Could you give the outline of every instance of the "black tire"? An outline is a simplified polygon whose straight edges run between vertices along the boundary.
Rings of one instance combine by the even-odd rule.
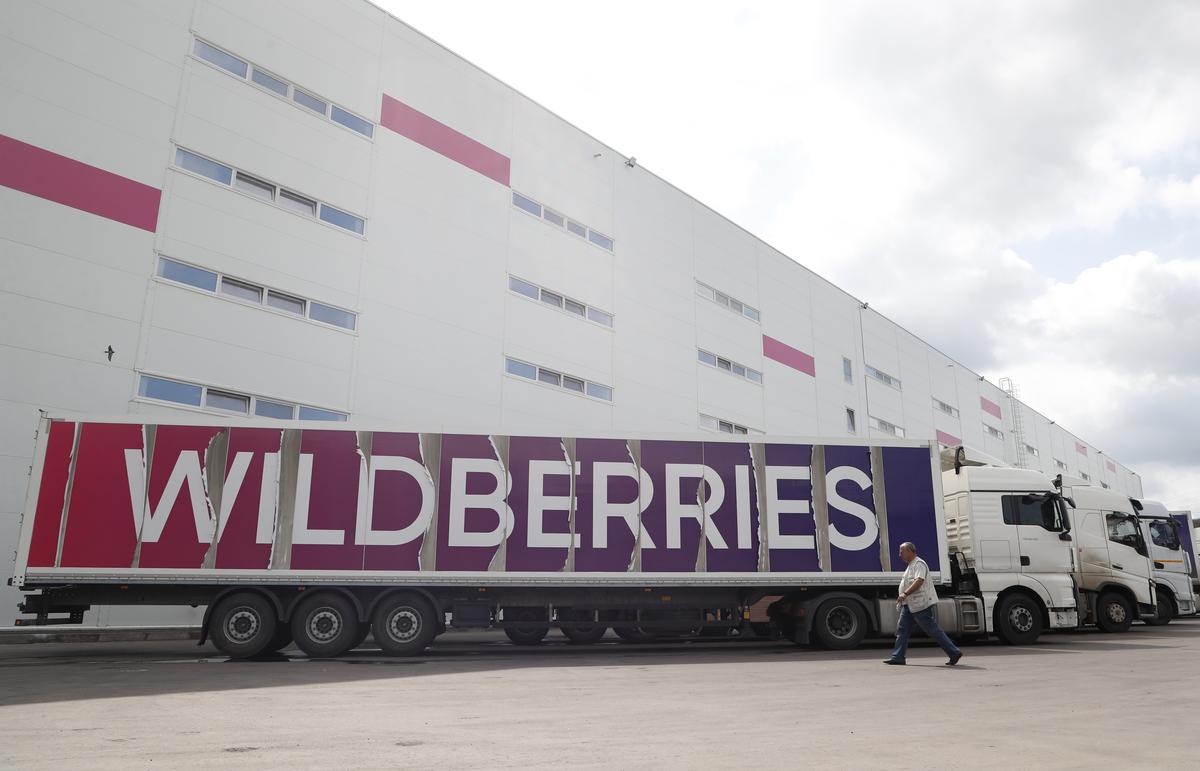
[[[290,625],[282,623],[278,623],[276,627],[275,633],[268,646],[265,652],[278,652],[292,644],[293,640]]]
[[[590,628],[582,627],[562,626],[561,631],[571,644],[578,645],[586,645],[593,644],[602,639],[608,628],[601,626]]]
[[[1096,605],[1097,627],[1103,631],[1112,633],[1125,632],[1131,627],[1133,619],[1132,607],[1128,599],[1122,594],[1115,592],[1106,592],[1100,595]]]
[[[846,598],[828,599],[820,605],[812,620],[812,630],[820,646],[832,650],[849,650],[857,647],[863,640],[867,632],[867,619],[860,604],[852,599]]]
[[[655,640],[654,636],[635,626],[624,626],[620,627],[614,626],[612,631],[621,639],[630,643],[647,643]]]
[[[223,599],[215,606],[209,620],[209,636],[216,648],[227,655],[236,658],[246,658],[256,656],[269,651],[278,626],[275,607],[266,597],[254,592],[239,592]]]
[[[1153,626],[1164,626],[1170,623],[1170,621],[1178,615],[1177,607],[1169,593],[1160,588],[1156,588],[1156,615],[1154,619],[1144,618],[1142,619],[1145,624]]]
[[[548,635],[550,627],[546,620],[547,612],[541,608],[529,608],[513,607],[504,609],[505,621],[518,622],[518,626],[504,627],[505,634],[515,645],[526,646],[537,645]]]
[[[1006,597],[997,605],[994,617],[994,624],[997,636],[1004,642],[1011,645],[1026,645],[1034,643],[1043,631],[1043,621],[1040,607],[1034,599],[1024,594],[1014,594]]]
[[[418,594],[396,594],[384,598],[375,609],[371,620],[375,641],[387,656],[412,656],[422,653],[438,634],[439,623],[435,609],[428,600]]]
[[[292,614],[290,625],[295,644],[310,658],[327,658],[339,656],[349,650],[359,632],[359,622],[354,605],[344,596],[335,592],[320,592],[302,601]]]

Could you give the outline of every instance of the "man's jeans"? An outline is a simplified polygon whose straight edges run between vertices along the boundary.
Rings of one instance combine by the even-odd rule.
[[[906,604],[901,609],[896,636],[896,644],[891,654],[891,660],[905,661],[905,654],[914,624],[919,625],[923,631],[941,646],[948,656],[952,658],[960,653],[959,649],[948,637],[937,623],[935,612],[935,605],[920,611],[912,613]]]

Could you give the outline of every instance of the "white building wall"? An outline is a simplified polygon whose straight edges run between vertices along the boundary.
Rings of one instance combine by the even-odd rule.
[[[139,397],[140,373],[349,414],[354,424],[508,432],[699,432],[702,415],[772,434],[846,437],[852,409],[857,437],[887,436],[870,418],[883,420],[918,440],[942,434],[1012,461],[1016,453],[1011,400],[998,388],[725,219],[505,85],[362,0],[111,0],[103,4],[42,0],[1,6],[0,139],[16,140],[162,191],[152,233],[9,185],[0,187],[0,546],[6,559],[14,548],[39,409],[60,415],[173,415],[202,410]],[[1085,474],[1128,494],[1141,494],[1139,477],[1028,407],[1022,414],[1024,442],[1040,450],[1028,463],[1049,473]],[[155,273],[160,256],[358,314],[351,331],[162,278]],[[177,146],[366,218],[361,236],[174,167]],[[384,93],[511,160],[508,186],[380,124]],[[369,139],[191,54],[197,37],[376,124]],[[507,356],[614,388],[611,403],[504,373]],[[611,252],[549,225],[511,203],[513,190],[616,240]],[[614,315],[611,329],[508,289],[511,275]],[[194,619],[193,612],[112,609],[94,615],[100,623]],[[811,357],[813,374],[765,355],[764,336]],[[762,373],[761,384],[699,362],[701,349]],[[756,320],[697,293],[697,280],[759,311]],[[0,623],[15,616],[17,593],[0,595]],[[867,365],[897,378],[898,387],[867,376]],[[981,396],[1001,407],[1000,419],[982,410]]]

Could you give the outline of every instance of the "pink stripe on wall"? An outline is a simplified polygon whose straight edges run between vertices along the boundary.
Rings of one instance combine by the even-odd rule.
[[[983,411],[992,415],[998,419],[1002,419],[1002,413],[1000,405],[984,397],[980,397],[980,404]]]
[[[763,335],[763,352],[764,356],[804,373],[815,377],[815,360],[812,356],[766,335]]]
[[[1117,470],[1115,463],[1111,461],[1106,461],[1106,465],[1107,469],[1111,472],[1116,472]]]
[[[1077,453],[1087,456],[1088,452],[1087,446],[1080,442],[1076,442],[1076,449]]]
[[[937,429],[936,434],[937,441],[941,443],[952,447],[955,446],[961,445],[962,443],[960,438]]]
[[[156,229],[161,190],[0,134],[0,185],[50,201],[152,232]]]
[[[506,186],[510,184],[510,159],[475,140],[391,97],[385,93],[382,98],[381,125]]]

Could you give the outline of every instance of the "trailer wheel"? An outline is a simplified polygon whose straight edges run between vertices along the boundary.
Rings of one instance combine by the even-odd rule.
[[[867,621],[860,605],[853,600],[846,598],[828,599],[820,605],[813,620],[813,630],[821,647],[833,650],[849,650],[858,646],[865,637],[867,630]]]
[[[1128,600],[1124,595],[1114,592],[1106,592],[1100,596],[1097,602],[1097,627],[1103,631],[1115,633],[1127,631],[1132,624],[1133,619],[1132,608]]]
[[[1041,611],[1036,601],[1024,594],[1013,594],[1004,598],[996,608],[994,622],[996,633],[1004,643],[1012,645],[1026,645],[1035,642],[1041,634],[1043,625]]]
[[[578,645],[584,645],[593,644],[601,640],[608,629],[605,627],[598,627],[592,628],[582,627],[562,626],[561,631],[571,644]]]
[[[426,599],[416,594],[400,594],[387,597],[378,606],[373,615],[372,623],[375,641],[387,656],[412,656],[423,652],[438,633],[438,620],[434,609]]]
[[[518,625],[505,627],[504,632],[513,644],[524,646],[536,645],[546,637],[550,628],[547,622],[547,613],[543,608],[517,607],[508,607],[504,609],[505,620],[515,621]]]
[[[278,625],[275,609],[269,601],[261,595],[253,592],[240,592],[221,600],[214,610],[210,622],[210,633],[213,643],[220,651],[234,658],[247,658],[272,650],[270,646],[275,638]]]
[[[291,629],[296,645],[310,658],[326,658],[339,656],[349,650],[359,633],[359,622],[353,604],[343,595],[332,592],[322,592],[304,600],[292,615]]]
[[[1162,626],[1167,624],[1178,614],[1174,602],[1167,592],[1160,588],[1156,590],[1156,616],[1152,619],[1142,619],[1145,624],[1155,626]]]

